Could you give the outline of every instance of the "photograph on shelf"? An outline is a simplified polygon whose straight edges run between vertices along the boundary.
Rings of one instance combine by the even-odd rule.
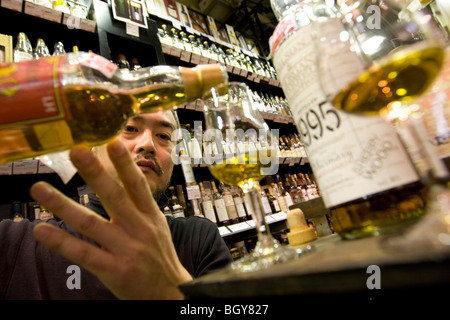
[[[156,16],[162,19],[168,19],[168,17],[166,9],[164,2],[164,0],[145,0],[146,7],[149,14]]]
[[[228,34],[225,26],[222,27],[222,28],[218,30],[219,34],[219,40],[220,40],[224,42],[229,45],[230,43],[228,36]]]
[[[208,28],[207,21],[205,16],[201,14],[191,10],[189,10],[189,16],[192,23],[192,28],[197,31],[203,34],[210,35],[210,33]]]
[[[164,0],[164,3],[166,10],[167,15],[171,18],[176,20],[181,21],[176,1],[172,0]]]
[[[136,25],[144,28],[148,28],[147,21],[147,16],[145,7],[142,0],[113,0],[113,17],[117,20]]]
[[[178,10],[180,14],[180,18],[182,25],[186,27],[187,28],[192,28],[192,23],[188,12],[189,10],[187,6],[183,4],[181,4],[177,2],[178,8]]]
[[[215,39],[219,39],[220,34],[217,28],[214,18],[210,16],[207,16],[208,25],[210,32],[211,30],[211,34]]]

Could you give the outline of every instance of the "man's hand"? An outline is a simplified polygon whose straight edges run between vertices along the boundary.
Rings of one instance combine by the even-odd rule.
[[[136,165],[128,151],[120,140],[117,139],[108,144],[108,152],[123,184],[122,186],[107,173],[92,152],[82,148],[74,148],[71,152],[71,159],[84,180],[100,198],[111,219],[108,221],[85,207],[73,201],[45,182],[37,182],[31,189],[31,196],[78,231],[102,246],[100,248],[72,236],[60,229],[45,223],[38,224],[34,230],[34,235],[42,244],[95,274],[119,299],[179,299],[184,297],[177,286],[192,279],[179,260],[173,244],[171,234],[166,219],[153,197],[144,175]]]

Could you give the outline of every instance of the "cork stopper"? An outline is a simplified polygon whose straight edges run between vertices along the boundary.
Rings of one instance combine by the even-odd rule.
[[[289,226],[291,230],[298,229],[303,229],[308,228],[308,227],[304,214],[301,209],[296,208],[287,212],[287,219]]]
[[[213,87],[224,83],[223,90],[225,94],[226,86],[228,82],[228,76],[225,69],[221,64],[208,64],[204,65],[198,65],[193,68],[179,67],[182,75],[185,88],[186,98],[189,100],[194,100],[198,98],[202,98],[205,93],[209,91]]]
[[[313,227],[308,226],[302,210],[297,208],[287,212],[287,218],[288,224],[291,232],[287,233],[288,240],[290,245],[297,245],[315,240],[317,237],[315,230]]]

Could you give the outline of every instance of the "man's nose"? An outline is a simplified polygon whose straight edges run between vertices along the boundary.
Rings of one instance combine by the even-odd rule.
[[[156,147],[154,144],[151,130],[147,129],[141,133],[137,139],[136,148],[137,153],[155,153],[156,151]]]

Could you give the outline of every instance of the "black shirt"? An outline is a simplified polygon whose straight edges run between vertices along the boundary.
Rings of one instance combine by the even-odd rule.
[[[41,220],[14,222],[10,220],[5,220],[0,223],[0,299],[115,299],[114,295],[91,273],[59,255],[52,252],[36,241],[32,233],[32,228]],[[180,260],[183,265],[194,278],[226,266],[232,259],[228,249],[219,233],[216,225],[208,219],[195,216],[184,218],[175,218],[168,216],[167,218],[176,251]],[[57,226],[75,236],[95,244],[93,241],[80,234],[64,222],[50,219],[46,222]],[[90,195],[90,201],[87,206],[102,215],[106,214],[99,201]]]

